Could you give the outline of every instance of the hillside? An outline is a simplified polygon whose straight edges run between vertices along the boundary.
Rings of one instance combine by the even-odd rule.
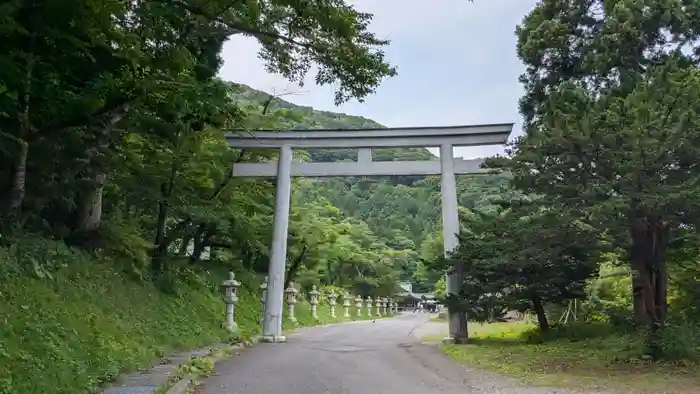
[[[415,274],[422,253],[434,254],[437,248],[429,244],[440,241],[441,210],[438,177],[403,176],[399,177],[377,177],[320,179],[298,185],[295,193],[307,196],[321,196],[340,209],[344,215],[358,219],[368,224],[372,232],[381,237],[384,243],[397,251],[408,251],[402,274],[402,280],[411,280],[419,290],[429,290],[434,283],[420,283]],[[269,101],[267,112],[287,120],[283,124],[289,130],[318,129],[342,129],[381,128],[385,127],[372,120],[356,116],[316,110],[312,108],[299,106],[241,84],[231,84],[231,91],[235,99],[250,106],[258,106],[260,111]],[[481,175],[477,176],[462,176],[458,178],[458,196],[461,206],[470,209],[488,206],[490,198],[500,195],[507,180],[504,176]],[[373,149],[374,160],[430,160],[435,156],[424,148]],[[357,150],[318,150],[309,152],[313,161],[331,161],[356,160]]]

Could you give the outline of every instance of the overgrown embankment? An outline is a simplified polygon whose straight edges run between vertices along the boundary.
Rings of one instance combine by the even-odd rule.
[[[257,333],[260,313],[259,292],[259,277],[240,271],[236,277],[241,281],[236,319],[241,332],[234,337],[221,328],[225,308],[217,286],[225,278],[226,268],[222,263],[207,269],[184,269],[157,284],[140,278],[116,262],[106,258],[100,259],[57,243],[45,250],[0,249],[2,268],[0,280],[0,394],[90,393],[101,384],[112,380],[121,372],[129,371],[150,365],[164,355],[177,350],[200,347],[220,341],[235,341],[240,336],[250,336]],[[297,307],[300,325],[316,325],[304,301]],[[322,323],[330,323],[326,310],[321,310]]]

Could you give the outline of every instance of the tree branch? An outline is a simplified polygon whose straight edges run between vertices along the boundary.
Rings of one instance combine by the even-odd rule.
[[[314,51],[321,52],[320,48],[315,47],[309,43],[303,43],[277,33],[273,32],[258,30],[251,27],[238,25],[222,20],[221,15],[235,5],[233,4],[221,11],[216,15],[209,15],[205,10],[200,7],[197,7],[180,0],[154,0],[163,4],[167,4],[179,6],[196,16],[201,16],[207,18],[208,20],[217,22],[222,24],[233,30],[246,34],[254,36],[270,38],[280,40],[292,45]]]

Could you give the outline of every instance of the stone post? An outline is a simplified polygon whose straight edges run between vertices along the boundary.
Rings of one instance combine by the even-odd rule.
[[[388,299],[387,297],[383,297],[382,300],[382,307],[384,316],[389,314],[388,311],[387,306],[388,308]]]
[[[264,323],[264,321],[266,306],[267,291],[268,281],[268,276],[266,276],[263,283],[260,285],[261,295],[260,300],[261,310],[261,314],[260,321],[261,327]]]
[[[318,319],[317,311],[318,299],[318,293],[317,286],[313,284],[311,291],[309,292],[311,308],[312,317],[316,319]]]
[[[295,284],[292,280],[289,285],[289,286],[285,291],[287,297],[288,311],[288,316],[290,321],[296,323],[297,321],[295,314],[295,305],[297,302],[296,296],[298,291],[295,286]]]
[[[382,302],[380,297],[376,297],[375,300],[376,312],[377,316],[382,316],[381,305],[382,307]]]
[[[224,290],[224,301],[226,305],[226,319],[223,325],[226,329],[233,332],[237,330],[237,325],[235,321],[235,305],[238,299],[237,296],[237,289],[241,284],[235,278],[235,273],[229,271],[229,278],[220,285]]]
[[[362,315],[363,300],[361,296],[357,295],[355,298],[355,304],[357,313],[357,317],[361,317]]]
[[[349,311],[351,303],[352,297],[349,293],[346,292],[343,296],[344,317],[345,318],[350,318],[350,311]]]
[[[369,295],[366,300],[367,314],[368,318],[372,316],[372,305],[373,307],[372,299]]]
[[[328,296],[330,308],[330,313],[331,317],[335,318],[336,316],[335,311],[335,307],[338,296],[335,292],[332,291]]]

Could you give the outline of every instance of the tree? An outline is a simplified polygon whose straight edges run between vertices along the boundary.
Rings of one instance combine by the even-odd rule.
[[[658,68],[671,61],[679,68],[694,67],[700,54],[697,46],[700,23],[695,16],[700,10],[700,5],[681,1],[659,2],[653,0],[612,2],[597,0],[582,2],[565,2],[546,0],[538,4],[518,28],[518,55],[526,65],[526,72],[520,77],[526,92],[519,105],[525,120],[526,142],[520,144],[519,155],[523,158],[524,150],[538,144],[537,153],[543,157],[538,161],[566,171],[566,181],[557,180],[557,184],[568,184],[570,206],[574,206],[573,190],[583,190],[620,205],[605,212],[611,217],[627,216],[623,237],[617,237],[617,244],[629,250],[635,271],[643,271],[633,279],[635,316],[639,322],[657,326],[663,322],[665,313],[665,274],[661,271],[652,281],[661,287],[654,292],[647,283],[656,264],[647,261],[662,259],[661,249],[643,251],[646,245],[657,245],[658,237],[664,238],[668,223],[661,223],[645,202],[629,204],[618,199],[618,194],[627,194],[629,190],[617,191],[616,175],[629,179],[634,174],[639,174],[641,190],[652,186],[649,172],[677,154],[675,146],[658,127],[672,129],[678,125],[680,103],[672,104],[671,96],[654,95],[666,108],[657,107],[658,112],[652,116],[647,110],[638,112],[633,109],[644,85],[657,78]],[[624,131],[618,128],[577,132],[582,137],[571,141],[572,130],[548,135],[542,129],[551,130],[555,108],[552,101],[567,99],[582,104],[576,95],[586,95],[585,102],[605,101],[609,104],[618,97],[628,107],[615,109],[616,114],[630,119]],[[679,190],[674,186],[672,192],[648,189],[642,193],[650,197],[654,193],[675,195]],[[563,96],[562,91],[575,86],[578,92]],[[615,230],[598,222],[600,230],[611,231]],[[548,141],[544,143],[529,142],[530,138]],[[551,179],[556,174],[552,171],[542,179]],[[672,94],[666,87],[657,86],[668,95]],[[589,107],[581,117],[592,115]],[[620,151],[625,154],[612,160]],[[647,98],[652,98],[651,92],[646,90]],[[602,167],[616,161],[611,168]],[[658,304],[658,312],[650,312]],[[671,147],[668,156],[665,149]],[[581,129],[581,124],[572,128]]]
[[[681,60],[670,60],[664,66],[655,66],[626,96],[615,93],[595,94],[572,83],[564,83],[552,93],[536,131],[519,141],[506,166],[514,171],[516,184],[524,190],[546,194],[586,218],[587,222],[612,237],[619,246],[626,247],[642,300],[641,311],[655,336],[663,326],[666,317],[667,279],[666,253],[670,242],[679,234],[688,235],[684,228],[697,226],[698,199],[696,158],[700,150],[700,135],[696,113],[700,110],[700,72],[694,68],[686,68]]]
[[[503,315],[508,308],[522,311],[533,310],[538,318],[540,330],[546,332],[550,326],[544,308],[545,304],[562,304],[583,295],[587,280],[597,272],[598,240],[592,228],[571,217],[563,216],[561,211],[547,205],[540,199],[507,202],[500,211],[484,213],[475,211],[468,217],[457,249],[445,263],[464,269],[465,279],[458,300],[451,301],[466,307],[471,319],[492,321]]]
[[[288,238],[289,246],[288,254],[290,258],[289,267],[285,276],[286,288],[290,281],[295,280],[295,278],[302,269],[317,271],[319,265],[333,260],[328,258],[331,251],[340,235],[337,225],[340,214],[339,210],[327,201],[322,199],[309,201],[301,198],[300,194],[294,193],[293,198],[292,211],[290,217],[290,234]]]
[[[285,2],[248,2],[245,7],[236,2],[214,2],[149,0],[140,2],[103,4],[98,2],[12,2],[3,8],[2,30],[6,33],[7,49],[3,51],[0,92],[0,121],[3,139],[17,147],[2,155],[2,174],[4,218],[15,215],[25,202],[30,212],[42,211],[43,220],[65,223],[68,217],[77,216],[72,232],[99,228],[102,193],[120,135],[114,136],[114,130],[123,131],[142,106],[159,94],[168,94],[181,88],[181,74],[189,74],[197,84],[211,79],[219,68],[221,44],[231,35],[244,34],[257,38],[263,46],[261,57],[267,61],[267,67],[293,80],[301,80],[313,64],[319,65],[316,83],[337,85],[336,103],[353,98],[361,99],[372,92],[383,78],[397,74],[386,61],[380,48],[389,43],[366,31],[372,15],[358,12],[340,0],[329,2],[311,1],[290,5]],[[53,162],[28,158],[31,151],[52,151],[56,155],[81,158],[80,165],[64,166],[65,179],[80,179],[79,187],[63,188],[77,192],[58,201],[47,198],[25,201],[28,188],[40,189],[55,185],[51,172]],[[46,205],[59,206],[72,212],[49,217]]]
[[[414,281],[420,286],[420,290],[429,291],[433,291],[440,280],[443,280],[442,286],[444,286],[444,278],[445,272],[434,267],[434,263],[440,259],[443,255],[443,241],[441,233],[429,234],[421,246],[420,260],[417,265],[416,270],[413,276]]]
[[[607,92],[623,95],[632,91],[653,67],[672,57],[679,57],[684,65],[696,64],[699,54],[697,43],[700,33],[700,20],[696,17],[700,11],[700,5],[693,2],[674,0],[661,2],[656,0],[626,1],[591,0],[572,2],[565,2],[557,0],[542,0],[523,20],[516,30],[517,38],[517,54],[527,67],[520,80],[526,91],[520,102],[520,110],[525,119],[524,126],[526,133],[535,132],[543,115],[547,113],[546,102],[560,84],[569,82],[595,94]]]

